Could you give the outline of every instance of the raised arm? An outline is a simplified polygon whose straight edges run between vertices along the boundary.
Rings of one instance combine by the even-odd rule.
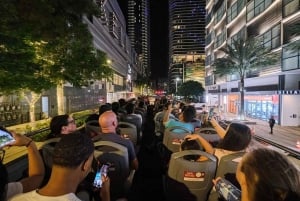
[[[226,132],[219,124],[216,119],[212,117],[210,121],[211,124],[216,131],[218,135],[219,135],[221,139],[223,139],[226,133]]]
[[[163,119],[163,122],[164,124],[169,121],[169,117],[172,110],[172,104],[170,104],[169,103],[168,108],[165,112]]]
[[[203,147],[207,153],[214,154],[214,149],[210,143],[208,141],[198,134],[192,134],[188,135],[184,138],[187,139],[191,140],[195,140],[197,139]]]
[[[34,141],[30,138],[29,138],[24,135],[17,134],[13,133],[13,135],[16,140],[15,142],[10,145],[15,146],[26,146],[28,151],[29,174],[30,175],[26,178],[25,178],[20,181],[23,187],[23,191],[24,193],[39,188],[43,180],[45,172],[43,161]]]

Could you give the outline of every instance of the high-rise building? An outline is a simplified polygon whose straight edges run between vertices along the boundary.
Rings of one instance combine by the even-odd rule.
[[[128,36],[131,42],[132,47],[138,55],[140,72],[142,72],[143,76],[150,76],[150,27],[149,4],[149,0],[129,0],[125,2],[124,0],[118,0],[119,3],[127,20],[127,30]]]
[[[204,72],[205,50],[205,0],[191,0],[187,1],[181,0],[169,0],[169,70],[169,81],[170,91],[175,92],[175,86],[188,80],[195,80],[201,82],[204,86]]]
[[[300,5],[299,0],[240,0],[234,1],[212,0],[208,0],[206,7],[207,14],[206,23],[206,61],[205,65],[206,73],[206,87],[208,104],[220,106],[220,111],[235,113],[239,113],[241,92],[239,91],[240,81],[238,74],[231,74],[225,77],[216,76],[214,73],[214,68],[213,64],[216,58],[222,58],[225,54],[219,50],[232,42],[232,41],[240,38],[245,39],[250,37],[254,37],[261,40],[261,45],[268,48],[280,58],[279,62],[273,65],[265,66],[262,70],[254,69],[247,72],[245,82],[244,101],[245,115],[254,118],[268,120],[272,115],[280,125],[300,126],[300,107],[296,105],[300,102],[300,50],[289,48],[299,41],[300,32],[293,33],[291,27],[296,26],[300,24]]]

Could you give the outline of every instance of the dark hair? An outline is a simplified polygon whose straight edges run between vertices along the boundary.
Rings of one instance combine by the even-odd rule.
[[[112,110],[112,105],[110,103],[106,103],[102,105],[99,107],[99,116],[105,112],[108,111]]]
[[[68,125],[68,121],[69,115],[67,114],[63,114],[65,115],[59,115],[52,118],[50,124],[51,135],[52,137],[56,137],[61,134],[61,131],[63,126],[67,126]]]
[[[222,138],[217,146],[217,148],[219,148],[224,149],[230,151],[241,151],[247,148],[251,140],[251,131],[249,127],[247,125],[239,123],[231,123],[223,139]]]
[[[181,149],[182,151],[187,150],[199,150],[203,151],[203,149],[201,145],[199,144],[197,140],[189,140],[187,137],[181,144]],[[186,160],[193,161],[197,161],[199,159],[200,155],[187,155],[183,157]]]
[[[89,156],[93,153],[94,149],[94,146],[92,141],[88,135],[77,132],[73,132],[73,133],[66,135],[64,135],[58,143],[57,143],[53,152],[53,165],[70,168],[75,168],[79,166],[83,161],[87,160]]]
[[[300,175],[298,171],[295,166],[291,163],[287,157],[283,155],[276,151],[269,149],[256,149],[246,155],[242,161],[241,166],[241,172],[245,173],[246,179],[246,183],[248,188],[248,192],[250,200],[261,201],[293,201],[300,200]]]
[[[126,105],[126,100],[123,98],[119,99],[118,101],[120,105],[120,107],[122,107]]]
[[[127,112],[127,114],[132,114],[134,112],[135,104],[130,102],[126,104],[125,108]]]
[[[0,201],[6,201],[7,186],[8,180],[8,174],[6,168],[2,162],[0,162]]]
[[[185,122],[191,122],[196,115],[196,111],[194,106],[189,105],[185,107],[183,111],[183,118]]]
[[[119,102],[113,102],[111,106],[112,106],[112,111],[117,115],[119,111],[120,106]]]

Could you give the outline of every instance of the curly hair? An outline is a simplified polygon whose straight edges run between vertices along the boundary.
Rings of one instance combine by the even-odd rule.
[[[74,168],[78,167],[83,161],[87,160],[94,150],[94,146],[92,140],[85,134],[79,133],[81,132],[76,131],[76,132],[66,135],[64,135],[61,139],[56,145],[53,154],[53,165],[55,165],[63,167]]]

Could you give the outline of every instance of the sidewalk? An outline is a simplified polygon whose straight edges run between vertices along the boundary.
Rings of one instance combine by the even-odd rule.
[[[250,122],[255,122],[255,124],[249,124],[249,127],[254,129],[255,131],[255,135],[262,137],[274,142],[292,149],[300,154],[300,148],[296,148],[297,141],[300,142],[300,127],[292,126],[282,126],[275,124],[274,128],[273,129],[273,134],[269,134],[270,130],[269,125],[267,121],[260,120],[258,119],[254,119],[246,117],[246,120]],[[223,115],[226,120],[232,120],[237,119],[237,114],[227,113]]]

